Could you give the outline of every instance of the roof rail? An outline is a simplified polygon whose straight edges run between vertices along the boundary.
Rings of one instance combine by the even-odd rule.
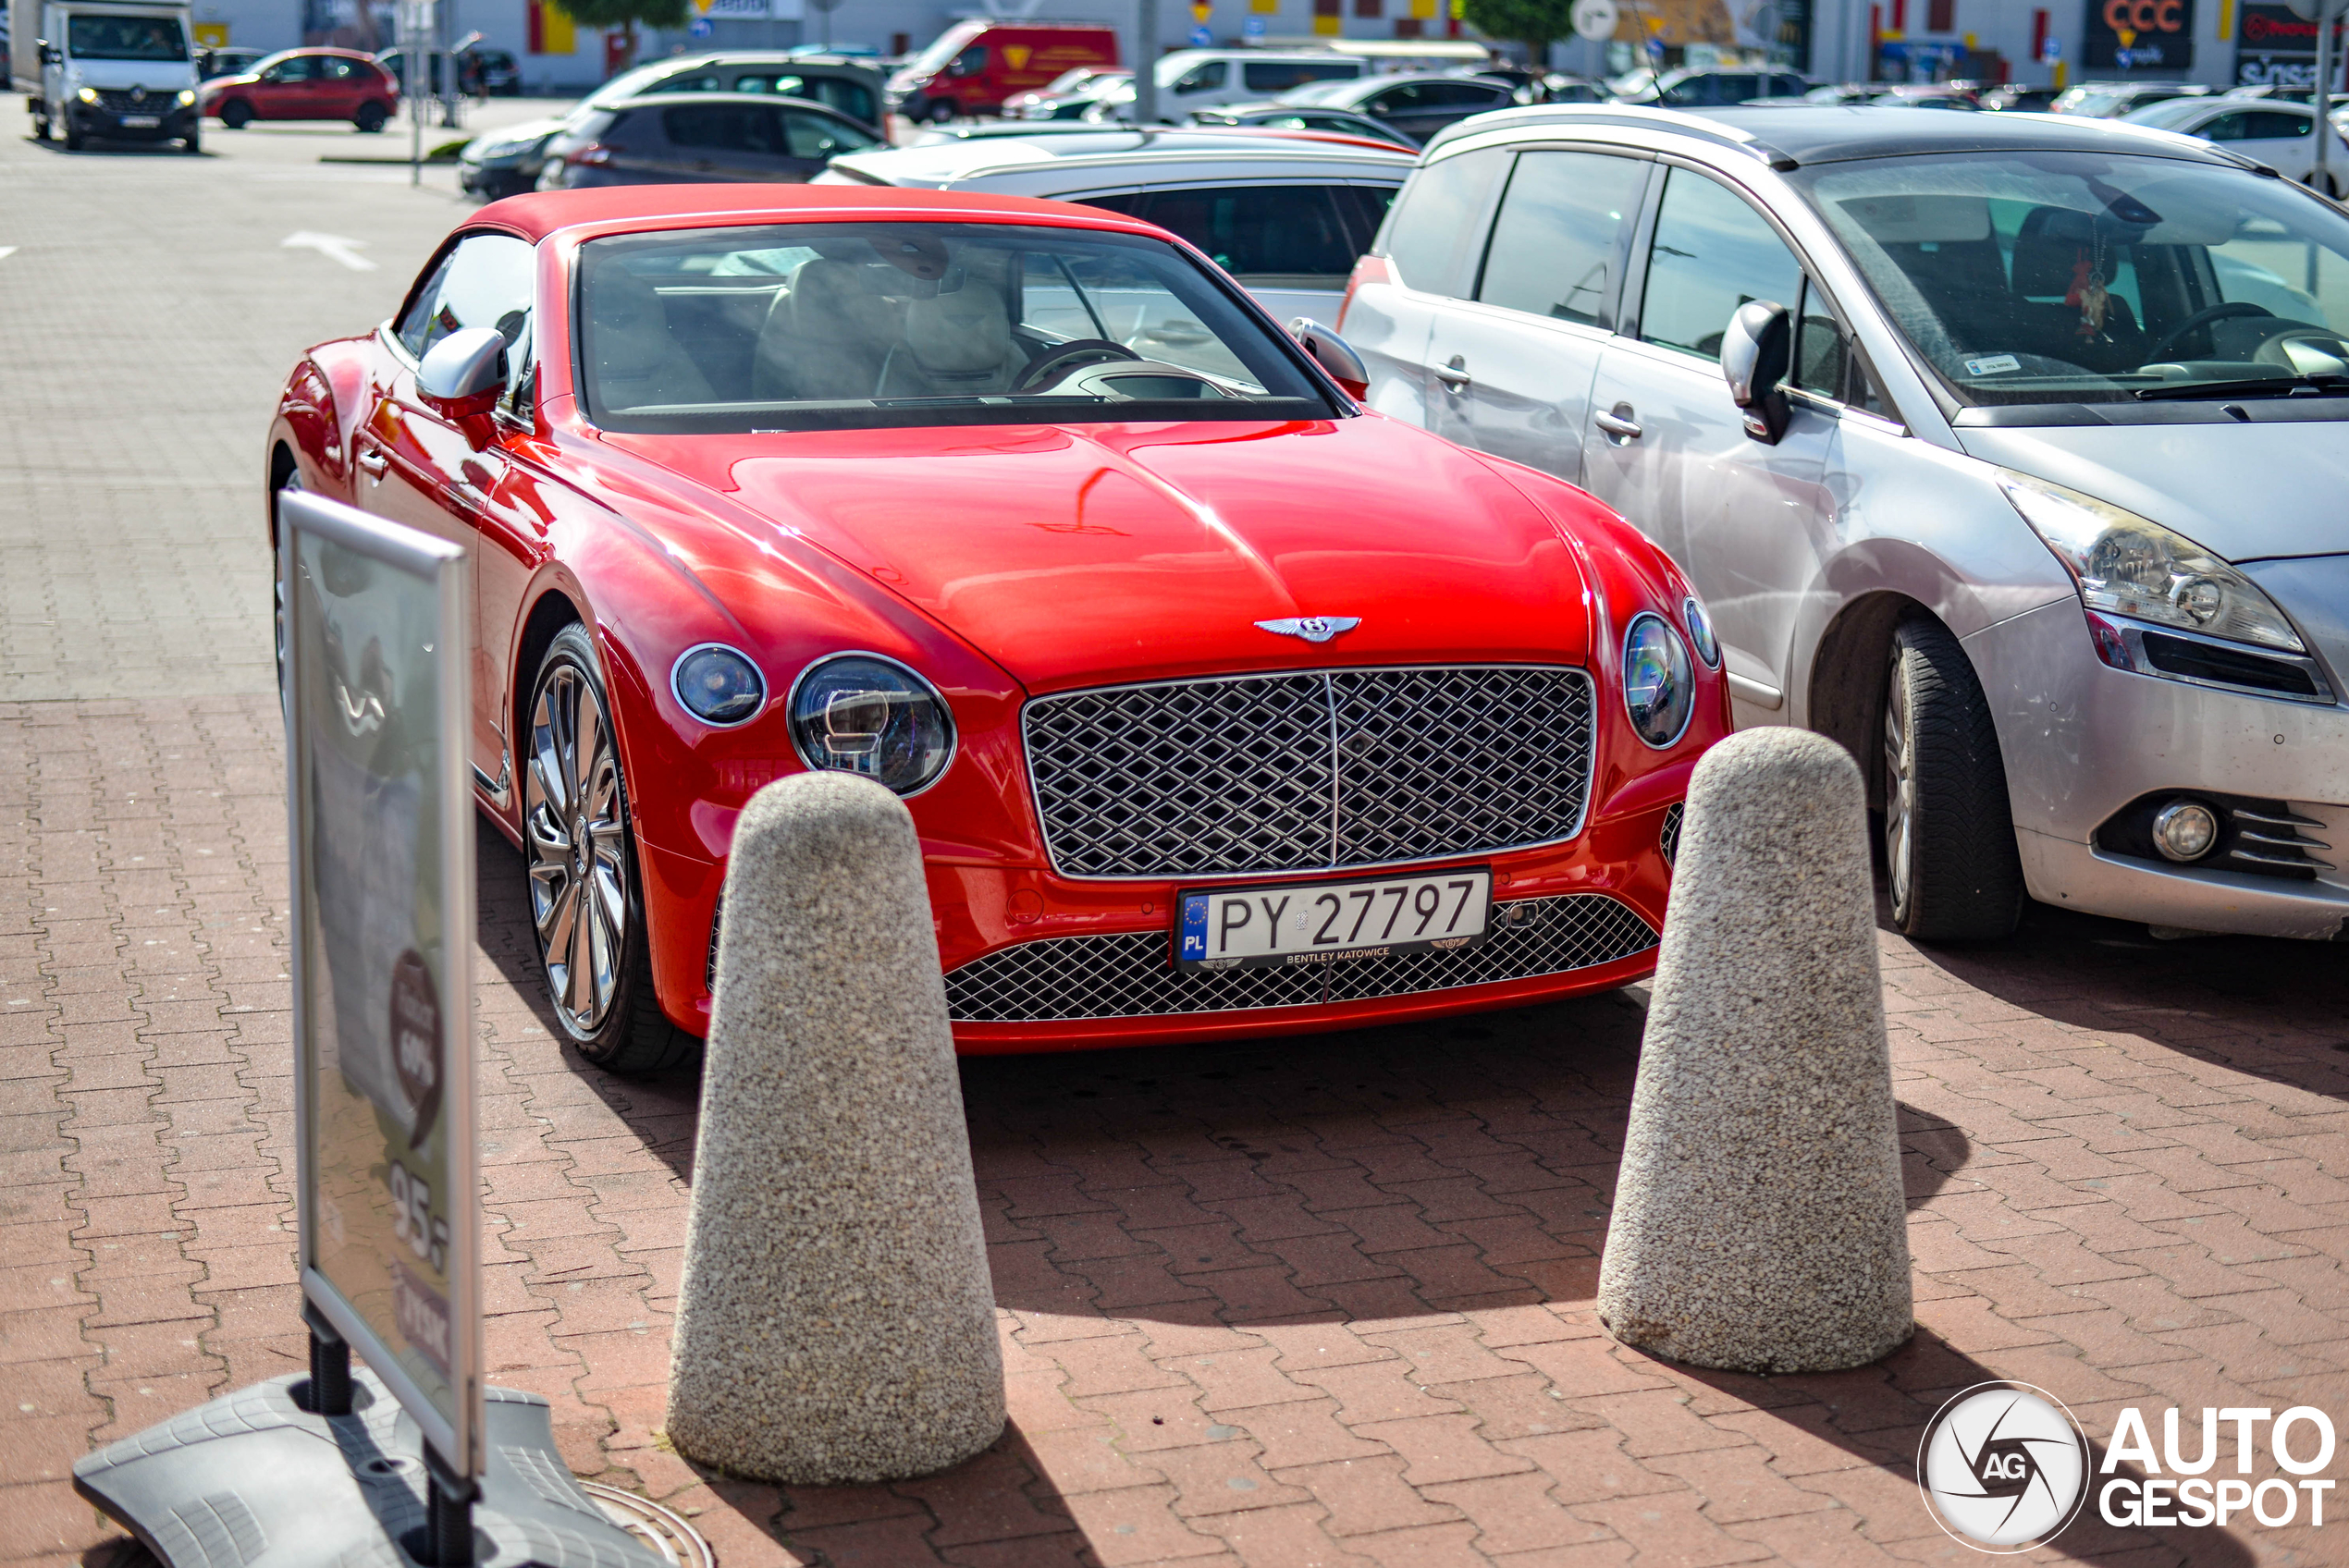
[[[1540,105],[1494,111],[1455,124],[1432,138],[1425,149],[1430,154],[1451,141],[1487,131],[1547,125],[1609,126],[1667,131],[1740,151],[1781,172],[1798,167],[1798,160],[1743,129],[1679,110],[1634,104],[1564,104]]]

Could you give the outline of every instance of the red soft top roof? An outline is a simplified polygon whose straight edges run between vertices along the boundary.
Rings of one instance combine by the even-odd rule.
[[[1039,199],[980,192],[938,191],[891,187],[747,184],[713,184],[690,186],[651,185],[530,193],[500,200],[483,208],[464,227],[496,227],[535,242],[562,230],[591,229],[605,233],[695,227],[710,219],[777,222],[904,218],[1042,223],[1153,234],[1162,232],[1151,226],[1101,209]]]

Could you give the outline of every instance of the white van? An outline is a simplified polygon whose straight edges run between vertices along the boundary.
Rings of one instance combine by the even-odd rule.
[[[1159,119],[1178,124],[1193,110],[1228,104],[1259,101],[1318,82],[1356,79],[1367,73],[1368,65],[1362,57],[1323,51],[1274,52],[1264,50],[1185,49],[1162,55],[1155,65]],[[1089,120],[1125,121],[1134,118],[1134,89],[1130,81],[1105,92],[1085,116]]]
[[[201,114],[197,102],[198,77],[191,44],[191,8],[186,4],[95,3],[92,0],[48,0],[40,6],[40,30],[32,48],[39,80],[27,104],[38,139],[62,139],[68,150],[79,150],[87,139],[183,142],[188,153],[199,152]],[[32,7],[20,3],[14,9],[20,19]]]

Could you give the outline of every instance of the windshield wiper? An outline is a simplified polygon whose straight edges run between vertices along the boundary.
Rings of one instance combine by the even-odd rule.
[[[2257,397],[2285,397],[2312,392],[2324,396],[2349,396],[2349,374],[2325,374],[2203,382],[2176,382],[2133,389],[2134,398],[2143,400],[2198,400]]]

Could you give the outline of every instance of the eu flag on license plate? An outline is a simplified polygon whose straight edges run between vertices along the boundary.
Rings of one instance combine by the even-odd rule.
[[[1207,955],[1209,910],[1209,898],[1204,894],[1187,894],[1183,897],[1179,932],[1179,957],[1187,961],[1203,960]]]

